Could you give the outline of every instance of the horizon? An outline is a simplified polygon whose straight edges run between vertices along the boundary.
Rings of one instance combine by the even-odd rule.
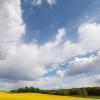
[[[24,87],[35,87],[45,89],[55,89],[87,87],[91,87],[100,86],[100,28],[100,0],[0,0],[0,90],[7,90]]]

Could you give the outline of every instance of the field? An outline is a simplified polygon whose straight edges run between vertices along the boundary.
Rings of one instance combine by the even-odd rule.
[[[30,93],[23,93],[17,94],[19,93],[15,94],[17,93],[7,93],[1,92],[0,95],[0,100],[100,100],[98,99],[84,98],[74,97],[66,96],[62,96],[50,95],[44,94]]]

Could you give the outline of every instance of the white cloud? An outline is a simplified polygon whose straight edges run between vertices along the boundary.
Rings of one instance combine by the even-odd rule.
[[[92,52],[90,51],[100,50],[100,44],[99,46],[100,40],[100,24],[95,23],[95,22],[91,23],[85,23],[81,25],[80,26],[78,31],[79,33],[80,42],[83,47],[84,45],[84,47],[86,50]]]
[[[59,28],[58,30],[58,34],[56,35],[56,39],[54,43],[54,44],[59,45],[62,41],[63,43],[63,40],[66,34],[66,32],[65,28],[61,27],[63,28]]]
[[[65,44],[62,46],[60,44],[62,40],[64,35],[65,35],[65,33],[64,28],[63,30],[62,28],[58,30],[58,33],[56,37],[55,41],[52,41],[41,46],[38,46],[38,44],[33,44],[35,43],[29,44],[21,43],[17,45],[11,46],[14,47],[9,50],[10,52],[9,56],[6,59],[2,60],[1,59],[0,66],[1,66],[0,69],[1,73],[0,74],[1,78],[6,79],[13,80],[11,81],[28,80],[34,80],[38,78],[43,76],[46,72],[47,74],[49,70],[46,69],[46,65],[53,63],[55,64],[58,63],[56,64],[63,62],[68,55],[69,57],[70,48],[72,48],[74,49],[74,46],[71,47],[69,43],[65,45]],[[66,55],[65,53],[66,49],[65,46],[68,46],[69,46],[69,51],[67,51]],[[61,47],[63,47],[64,51],[60,49],[62,48]],[[74,51],[73,54],[72,53],[70,54],[74,55]],[[51,44],[51,45],[49,44],[50,42]],[[24,71],[25,73],[22,72]],[[47,45],[48,44],[50,45]]]
[[[47,0],[47,1],[49,5],[53,5],[56,4],[56,0]]]
[[[33,0],[31,2],[32,5],[37,6],[42,5],[44,1],[46,1],[49,5],[53,6],[52,5],[56,4],[56,0]],[[27,2],[26,0],[25,2]]]
[[[22,18],[22,13],[20,5],[21,5],[19,0],[12,0],[14,1],[10,0],[0,0],[0,19],[3,19],[1,20],[0,21],[0,42],[3,41],[8,41],[6,42],[11,41],[15,41],[19,40],[19,39],[22,35],[23,34],[25,29],[24,30],[24,26]]]
[[[69,62],[68,67],[66,72],[67,76],[70,75],[68,76],[73,76],[78,75],[85,74],[89,75],[87,74],[93,74],[91,75],[95,74],[100,73],[100,52],[98,52],[96,56],[84,57],[86,58],[82,57],[84,58],[79,58],[77,57],[73,60]]]
[[[0,23],[0,56],[1,54],[0,59],[5,57],[6,54],[7,56],[7,52],[9,52],[8,48],[9,50],[12,46],[12,45],[16,44],[16,42],[20,40],[21,37],[25,30],[25,25],[23,23],[22,17],[22,13],[20,5],[21,5],[19,0],[12,0],[14,1],[10,0],[0,0],[0,20],[1,18]]]
[[[41,64],[43,63],[39,62],[40,58],[39,60],[39,54],[38,47],[34,45],[29,45],[23,44],[19,46],[17,46],[19,47],[15,49],[12,55],[9,56],[6,60],[2,60],[0,63],[0,77],[4,79],[8,79],[12,81],[27,80],[33,80],[40,77],[41,75],[41,78],[44,72],[45,74],[45,69],[44,69],[45,67]]]
[[[33,4],[34,6],[41,5],[43,1],[43,0],[32,0],[31,4],[32,2],[32,6]]]

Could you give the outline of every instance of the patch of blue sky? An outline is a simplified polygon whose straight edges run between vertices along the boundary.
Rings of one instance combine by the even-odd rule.
[[[23,17],[24,21],[26,24],[26,33],[24,37],[24,38],[26,42],[31,42],[35,37],[38,41],[38,43],[42,43],[41,44],[46,42],[53,38],[54,38],[57,33],[57,29],[61,27],[65,27],[67,29],[68,33],[67,35],[69,39],[73,40],[71,41],[77,40],[77,28],[79,24],[79,19],[80,21],[81,17],[86,10],[86,8],[94,1],[92,0],[57,0],[57,4],[56,4],[53,6],[52,7],[48,5],[48,4],[44,2],[42,5],[36,6],[32,6],[29,2],[27,3],[23,2],[25,1],[23,0],[22,1]]]
[[[50,71],[43,76],[45,77],[49,77],[56,76],[57,69]]]

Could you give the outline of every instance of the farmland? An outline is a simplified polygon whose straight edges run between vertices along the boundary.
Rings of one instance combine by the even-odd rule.
[[[0,92],[0,100],[98,100],[100,99],[86,98],[74,97],[68,96],[64,96],[50,95],[46,94],[34,93],[12,93]]]

